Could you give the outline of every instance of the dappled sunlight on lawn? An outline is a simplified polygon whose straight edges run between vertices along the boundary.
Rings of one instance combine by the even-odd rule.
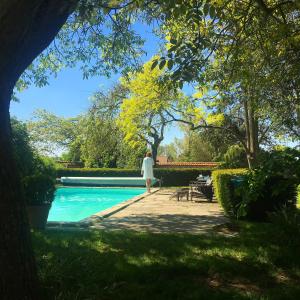
[[[300,278],[300,259],[295,255],[298,251],[295,246],[287,247],[283,244],[278,245],[270,224],[249,225],[245,224],[241,228],[240,234],[236,236],[223,236],[216,234],[206,235],[160,234],[138,233],[127,231],[112,232],[108,233],[102,232],[50,231],[34,233],[34,241],[38,259],[39,271],[45,292],[60,299],[109,299],[252,299],[296,299],[300,294],[300,287],[296,283]]]

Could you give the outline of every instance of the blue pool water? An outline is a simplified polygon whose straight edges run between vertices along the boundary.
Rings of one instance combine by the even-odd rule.
[[[75,187],[67,188],[63,187],[57,189],[53,203],[49,213],[48,221],[78,221],[90,216],[91,215],[111,207],[124,201],[144,193],[146,190],[142,188],[87,188]]]

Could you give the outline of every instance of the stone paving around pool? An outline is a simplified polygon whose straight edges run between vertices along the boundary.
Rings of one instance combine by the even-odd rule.
[[[178,202],[176,198],[169,198],[175,191],[170,189],[161,189],[156,192],[147,196],[140,200],[104,219],[93,222],[90,228],[106,230],[106,231],[115,230],[132,230],[141,232],[143,231],[159,233],[191,233],[193,234],[209,232],[214,226],[226,223],[228,220],[224,215],[217,201],[209,202],[203,199],[197,202],[183,200]]]

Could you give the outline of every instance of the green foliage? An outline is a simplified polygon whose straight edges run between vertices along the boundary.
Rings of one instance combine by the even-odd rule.
[[[286,149],[279,151],[274,151],[264,154],[264,158],[259,165],[255,169],[246,171],[247,170],[218,170],[213,172],[213,179],[214,189],[217,199],[221,204],[226,214],[236,218],[244,217],[253,220],[266,220],[269,214],[284,207],[295,207],[296,199],[296,187],[299,182],[300,163],[299,159],[300,155],[299,151],[292,149]]]
[[[190,181],[194,180],[201,174],[204,176],[212,175],[211,174],[212,169],[178,169],[160,168],[162,169],[156,168],[158,169],[154,169],[154,176],[157,178],[162,178],[162,186],[188,186],[190,182]]]
[[[40,110],[35,113],[35,119],[27,124],[30,132],[30,136],[31,140],[40,153],[51,154],[56,154],[58,150],[66,150],[61,157],[62,160],[75,161],[82,161],[86,167],[135,167],[139,166],[139,159],[144,156],[146,149],[146,143],[141,143],[137,147],[133,148],[124,141],[124,135],[116,123],[116,117],[118,114],[121,102],[126,94],[126,89],[120,85],[116,85],[112,89],[105,93],[101,91],[96,92],[92,98],[92,102],[89,109],[86,113],[74,118],[66,118],[57,116],[44,110]]]
[[[55,185],[56,172],[55,165],[53,160],[45,157],[41,157],[35,154],[34,159],[32,163],[33,167],[32,171],[28,174],[24,174],[21,179],[25,197],[26,203],[30,205],[36,205],[51,204],[54,199]]]
[[[84,163],[86,167],[116,167],[117,159],[119,155],[120,145],[120,141],[122,141],[122,137],[121,133],[116,126],[114,120],[107,120],[99,118],[94,115],[89,113],[87,116],[82,119],[81,130],[81,139],[82,139],[80,147],[81,151],[81,159]]]
[[[231,145],[226,152],[223,157],[224,162],[221,166],[221,167],[228,168],[234,168],[245,167],[247,166],[247,162],[246,155],[244,148],[239,145]]]
[[[170,80],[164,79],[164,71],[157,69],[151,70],[153,58],[144,64],[142,69],[138,72],[133,73],[129,73],[127,77],[121,79],[122,85],[127,89],[129,93],[128,97],[123,99],[120,112],[118,119],[118,124],[125,136],[125,141],[129,143],[132,147],[136,147],[141,143],[147,142],[152,148],[153,155],[156,156],[158,146],[162,141],[164,137],[164,132],[167,125],[173,121],[172,116],[174,108],[178,106],[178,103],[183,103],[186,99],[182,92],[175,88]]]
[[[286,239],[284,238],[289,237],[291,238],[287,239],[287,244],[292,245],[290,244],[300,247],[300,211],[294,208],[284,206],[280,209],[275,212],[271,213],[270,212],[269,219],[274,225],[274,230],[278,231],[281,235],[280,239]]]
[[[238,216],[243,216],[251,219],[264,220],[267,218],[268,213],[272,212],[285,206],[294,207],[296,203],[296,187],[300,181],[300,152],[294,149],[286,148],[288,149],[276,150],[265,153],[259,165],[254,169],[249,171],[243,185],[238,192],[240,195],[241,201],[238,212]]]
[[[233,141],[227,138],[225,134],[219,130],[203,129],[196,131],[192,131],[188,126],[182,126],[181,128],[184,132],[184,137],[181,139],[175,138],[174,142],[166,145],[160,146],[159,151],[159,155],[163,155],[168,156],[171,160],[176,161],[218,161],[223,160],[223,154],[231,145]]]
[[[299,280],[300,266],[299,246],[288,242],[294,239],[299,239],[299,236],[282,235],[281,228],[275,229],[273,224],[237,222],[233,227],[237,229],[228,234],[205,234],[201,235],[183,234],[165,234],[128,231],[106,231],[48,230],[44,232],[34,231],[33,236],[34,248],[45,300],[106,299],[131,300],[135,299],[152,300],[168,300],[172,299],[193,300],[205,299],[222,300],[263,300],[298,299],[300,294]],[[163,229],[170,221],[169,216],[161,216],[154,220],[158,227]],[[173,223],[181,222],[176,215]]]
[[[22,180],[23,189],[24,189],[25,200],[27,204],[32,205],[40,205],[51,204],[54,199],[55,187],[55,181],[53,177],[46,174],[37,173],[33,175],[24,177]]]
[[[127,168],[139,166],[139,161],[146,151],[146,143],[144,142],[133,147],[126,142],[123,132],[117,124],[117,118],[119,114],[121,104],[128,92],[127,88],[119,84],[116,84],[108,92],[98,91],[93,95],[91,105],[87,113],[81,118],[80,128],[80,139],[78,139],[80,144],[81,159],[84,163],[86,167],[123,167]]]
[[[14,152],[18,170],[20,173],[22,184],[25,196],[26,203],[34,205],[51,203],[54,199],[55,183],[55,178],[56,174],[54,162],[48,158],[39,156],[30,145],[30,141],[26,126],[25,124],[13,118],[11,122],[12,130],[12,137]]]
[[[181,152],[177,159],[180,161],[213,161],[214,159],[213,154],[214,150],[210,143],[200,135],[202,134],[197,132],[188,131],[185,135],[181,142]]]
[[[245,1],[241,2],[221,1],[166,1],[158,11],[164,13],[162,20],[161,32],[166,38],[165,50],[159,59],[155,60],[152,66],[158,68],[166,61],[171,67],[170,77],[180,85],[192,81],[199,85],[199,89],[208,89],[209,93],[200,97],[210,109],[210,117],[216,120],[223,115],[222,127],[234,137],[255,158],[259,144],[271,147],[275,137],[289,137],[295,140],[299,140],[299,94],[300,70],[298,46],[299,42],[299,18],[290,17],[299,14],[299,5],[294,1]],[[198,126],[207,125],[200,122]]]
[[[297,190],[297,207],[300,208],[300,185],[298,185]]]
[[[225,213],[233,217],[239,218],[244,217],[253,220],[266,220],[269,214],[284,207],[295,207],[296,199],[296,185],[299,184],[300,164],[300,152],[294,149],[285,149],[280,151],[266,152],[260,163],[255,169],[246,171],[237,169],[229,170],[218,170],[213,172],[213,181],[215,194],[224,209]]]
[[[79,134],[79,124],[80,118],[67,118],[56,116],[56,115],[45,110],[37,110],[34,114],[34,119],[27,124],[28,129],[30,136],[31,141],[35,147],[41,154],[48,155],[52,155],[59,149],[65,150],[68,149],[76,148],[76,139]]]
[[[211,169],[174,169],[154,168],[154,176],[159,179],[162,178],[163,182],[162,183],[163,186],[187,186],[191,180],[195,180],[198,175],[201,174],[205,176],[211,175]],[[141,173],[140,169],[109,169],[103,168],[95,169],[97,168],[92,169],[84,168],[86,169],[57,168],[57,177],[69,176],[80,177],[141,177]]]
[[[181,152],[181,148],[179,144],[180,142],[180,140],[176,138],[175,138],[174,142],[170,143],[171,144],[160,145],[158,149],[158,156],[167,156],[170,161],[178,161],[178,156],[179,156]]]
[[[139,168],[141,164],[142,159],[147,151],[146,143],[145,145],[141,144],[140,146],[133,148],[129,145],[123,140],[119,143],[120,150],[120,154],[117,159],[117,163],[116,164],[118,168]]]
[[[244,177],[247,171],[246,169],[225,169],[223,170],[215,170],[212,172],[212,176],[214,191],[214,193],[218,201],[224,210],[225,214],[231,217],[236,217],[239,203],[240,199],[236,198],[234,192],[234,184],[238,185],[240,180]]]
[[[38,173],[49,176],[54,179],[56,178],[56,164],[54,160],[54,159],[47,157],[41,156],[37,156],[36,160],[35,161],[35,166],[34,173]]]
[[[14,118],[11,118],[12,138],[12,143],[14,151],[15,161],[16,161],[18,170],[21,176],[25,176],[33,172],[34,168],[34,163],[36,156],[30,144],[30,140],[27,129],[26,124]]]
[[[64,68],[71,68],[77,66],[82,70],[83,78],[86,79],[92,76],[99,75],[110,76],[110,74],[122,71],[126,74],[130,70],[138,66],[140,56],[144,54],[143,47],[144,41],[141,36],[136,33],[132,26],[133,20],[137,18],[136,11],[136,0],[130,5],[125,5],[120,1],[104,1],[91,0],[87,1],[78,1],[77,9],[72,13],[51,44],[43,53],[39,55],[23,74],[16,87],[21,90],[32,84],[40,87],[48,84],[48,79],[50,75],[55,75]]]

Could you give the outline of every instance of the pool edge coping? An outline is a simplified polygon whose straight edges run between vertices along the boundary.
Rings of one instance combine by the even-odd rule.
[[[94,225],[95,223],[100,221],[113,215],[116,213],[141,200],[148,197],[148,196],[153,194],[160,190],[160,188],[153,188],[151,192],[150,193],[146,192],[142,194],[129,199],[117,204],[112,207],[91,215],[90,216],[79,221],[72,222],[70,221],[48,221],[46,225],[46,229],[55,228],[64,228],[68,227],[77,228],[87,228]]]

